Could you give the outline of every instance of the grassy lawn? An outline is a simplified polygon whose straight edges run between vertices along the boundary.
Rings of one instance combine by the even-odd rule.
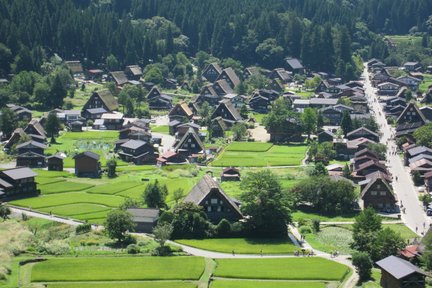
[[[418,36],[404,35],[387,35],[387,37],[394,41],[396,45],[409,45],[420,46],[422,37]]]
[[[257,288],[323,288],[327,287],[325,283],[313,282],[308,283],[306,282],[301,283],[301,282],[276,281],[267,281],[239,280],[217,280],[213,281],[210,287],[213,288],[248,288],[252,287]]]
[[[54,144],[50,144],[46,152],[48,154],[54,154],[58,152],[64,152],[68,157],[64,161],[64,168],[73,168],[74,164],[73,155],[85,151],[91,151],[99,155],[102,166],[104,166],[106,162],[111,156],[110,152],[114,146],[114,142],[118,140],[119,132],[117,131],[87,131],[83,132],[68,132],[64,133],[56,139],[58,143]],[[123,161],[118,161],[118,165],[127,165]]]
[[[165,282],[167,281],[159,282],[148,281],[144,282],[92,282],[84,283],[86,282],[74,283],[53,283],[48,284],[48,288],[150,288],[148,287],[155,288],[196,288],[197,286],[196,284],[188,282],[171,282],[173,281]]]
[[[57,258],[38,263],[33,267],[31,278],[32,282],[72,281],[116,281],[139,280],[198,280],[204,269],[204,259],[197,257],[169,257],[165,258],[155,257],[96,257],[90,258],[84,257],[82,258]]]
[[[151,130],[152,132],[161,133],[169,134],[169,126],[167,125],[162,125],[158,126],[151,126]]]
[[[260,124],[264,123],[263,122],[264,117],[268,116],[267,115],[267,114],[254,113],[250,113],[249,117],[252,118],[254,118],[256,121],[257,122]]]
[[[80,203],[78,204],[73,204],[61,205],[52,207],[48,207],[39,209],[39,210],[56,215],[73,216],[88,214],[101,212],[111,210],[111,208],[109,207],[97,204]]]
[[[387,227],[398,233],[402,236],[402,238],[406,240],[410,240],[416,238],[418,238],[418,235],[416,234],[404,224],[382,224],[383,228],[387,228]]]
[[[231,253],[233,249],[238,254],[260,254],[261,250],[265,254],[291,254],[298,248],[288,239],[262,239],[240,238],[232,238],[220,239],[214,238],[216,239],[188,240],[177,240],[176,242],[186,245],[207,250],[220,252]]]
[[[370,281],[366,282],[363,283],[361,287],[364,288],[377,288],[381,287],[380,283],[381,275],[381,270],[376,268],[373,268],[372,271],[372,278]]]
[[[216,160],[212,164],[212,166],[219,166],[226,167],[230,166],[253,167],[278,166],[291,166],[300,165],[302,160],[303,160],[308,146],[302,145],[292,145],[290,146],[274,145],[271,148],[264,152],[236,151],[230,151],[227,149],[218,156]],[[251,143],[255,145],[259,143]],[[265,145],[267,143],[261,143]]]
[[[88,193],[107,194],[116,194],[134,187],[142,185],[142,183],[137,181],[128,181],[116,182],[112,181],[112,182],[96,186],[92,188],[87,191]]]
[[[426,92],[429,86],[432,85],[432,75],[430,74],[423,74],[424,78],[420,85],[419,86],[419,91],[422,92]]]
[[[225,148],[225,151],[231,151],[252,152],[265,152],[269,150],[273,145],[272,143],[250,142],[233,142]]]
[[[352,233],[350,230],[339,227],[327,226],[329,227],[322,227],[320,232],[316,234],[311,233],[305,235],[306,241],[315,249],[328,253],[338,251],[342,254],[351,254],[353,251],[349,246],[352,241]]]
[[[85,183],[80,183],[69,181],[62,181],[61,184],[55,183],[57,182],[42,185],[38,185],[38,187],[41,191],[42,194],[50,194],[67,192],[76,191],[80,191],[88,189],[94,186],[94,185],[89,184]]]
[[[216,259],[217,267],[214,275],[217,277],[255,279],[272,279],[295,280],[318,280],[341,281],[349,272],[349,267],[332,261],[317,257],[311,258],[285,258],[263,259]]]
[[[319,214],[315,212],[298,210],[292,213],[292,217],[294,222],[298,222],[300,220],[310,220],[317,219],[321,221],[322,222],[351,222],[355,221],[355,217],[358,215],[357,213],[353,214],[338,216],[328,216]]]

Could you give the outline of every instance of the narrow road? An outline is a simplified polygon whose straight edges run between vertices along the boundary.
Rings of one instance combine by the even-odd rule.
[[[12,213],[12,217],[19,218],[23,214],[27,215],[29,217],[39,218],[48,220],[61,223],[67,224],[73,226],[77,226],[83,224],[83,222],[81,222],[56,216],[33,211],[26,209],[8,205]]]
[[[408,168],[404,166],[402,160],[398,154],[390,154],[398,148],[393,138],[395,130],[387,123],[382,105],[379,102],[379,98],[374,89],[369,78],[370,75],[365,64],[363,75],[365,79],[364,87],[370,108],[373,112],[382,134],[380,142],[387,146],[387,152],[388,169],[393,177],[393,189],[397,196],[399,203],[402,203],[406,213],[402,213],[402,219],[407,226],[413,231],[420,235],[427,232],[430,224],[430,219],[427,217],[419,200],[417,191],[412,181]]]

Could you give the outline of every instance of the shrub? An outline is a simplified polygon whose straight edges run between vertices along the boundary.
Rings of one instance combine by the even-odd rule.
[[[313,219],[312,222],[312,228],[315,234],[316,233],[320,232],[320,220],[318,219]]]
[[[297,224],[298,222],[298,227],[305,226],[307,224],[307,220],[303,218],[299,218]]]
[[[353,264],[356,268],[358,272],[361,281],[362,280],[367,280],[369,279],[371,275],[371,271],[373,266],[372,261],[367,252],[354,252],[352,256],[352,262]]]
[[[90,223],[83,223],[85,224],[78,225],[75,230],[76,234],[82,234],[90,232],[92,227]]]
[[[130,254],[136,254],[140,253],[140,247],[137,245],[135,244],[131,244],[127,246],[127,253]]]
[[[158,246],[152,251],[151,255],[154,256],[170,256],[172,254],[172,250],[171,250],[170,246]]]
[[[225,219],[222,219],[218,224],[216,228],[216,232],[218,237],[229,237],[231,233],[231,226],[230,222]]]
[[[44,254],[55,255],[61,255],[68,254],[69,252],[69,245],[63,240],[52,240],[54,241],[39,243],[38,249],[40,253]]]
[[[312,228],[309,226],[301,226],[300,229],[300,233],[303,234],[308,234],[312,233]]]

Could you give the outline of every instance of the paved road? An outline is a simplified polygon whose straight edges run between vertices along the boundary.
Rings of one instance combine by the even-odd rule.
[[[11,210],[13,218],[14,217],[19,217],[23,214],[28,215],[26,216],[32,217],[50,220],[56,222],[67,224],[73,226],[77,226],[81,224],[83,224],[83,222],[81,222],[73,220],[55,216],[56,215],[52,215],[36,212],[21,208],[8,206]]]
[[[397,196],[400,204],[402,203],[406,213],[402,213],[402,219],[408,227],[419,235],[421,235],[427,231],[431,222],[424,211],[422,205],[419,200],[417,191],[412,181],[408,168],[404,166],[402,160],[398,154],[395,155],[387,154],[388,168],[393,177],[393,188]],[[363,74],[365,78],[365,83],[364,88],[369,102],[370,107],[375,115],[375,118],[380,128],[382,134],[381,139],[381,143],[387,145],[388,152],[394,151],[397,147],[395,141],[391,139],[395,131],[391,126],[387,124],[383,110],[383,108],[373,87],[372,87],[367,68],[365,68]],[[396,182],[396,176],[398,180]]]

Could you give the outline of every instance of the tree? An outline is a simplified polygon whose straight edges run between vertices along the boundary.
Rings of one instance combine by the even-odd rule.
[[[376,238],[375,242],[373,244],[371,252],[371,257],[373,261],[377,261],[385,258],[391,255],[395,255],[405,246],[405,242],[399,233],[396,232],[388,227],[386,227],[378,232]]]
[[[264,170],[257,172],[252,172],[246,175],[243,180],[241,185],[243,192],[240,197],[243,201],[241,209],[245,215],[249,216],[245,224],[246,230],[253,235],[269,237],[279,237],[287,235],[287,224],[291,222],[290,206],[288,200],[287,194],[282,191],[281,185],[276,175],[269,170]]]
[[[263,65],[264,66],[268,68],[274,68],[275,65],[277,65],[283,61],[283,58],[284,50],[282,46],[278,45],[276,39],[272,38],[268,38],[258,45],[255,51],[261,57]]]
[[[57,116],[56,112],[53,111],[48,114],[48,116],[47,121],[45,127],[45,129],[49,137],[50,135],[51,139],[51,143],[55,143],[55,135],[59,133],[58,132],[60,127],[60,123],[57,117]]]
[[[161,248],[164,247],[165,243],[170,239],[173,231],[173,227],[171,224],[165,223],[163,224],[158,224],[153,230],[154,237],[157,243],[158,242]]]
[[[50,99],[50,88],[48,84],[44,81],[43,81],[35,84],[33,92],[35,99],[35,100],[43,106],[45,107],[49,107]]]
[[[64,98],[68,95],[67,94],[66,84],[62,82],[61,78],[59,74],[57,74],[54,78],[53,82],[51,86],[50,95],[51,93],[50,99],[51,99],[50,103],[50,107],[53,108],[61,107],[63,103]]]
[[[174,209],[173,214],[172,224],[173,228],[172,237],[174,239],[189,239],[204,238],[208,234],[210,225],[208,221],[207,216],[203,210],[203,208],[191,202],[182,202],[177,205]]]
[[[145,79],[147,82],[151,82],[157,85],[158,85],[162,84],[163,80],[164,80],[162,72],[158,67],[153,66],[153,67],[148,70],[145,74]]]
[[[182,197],[183,197],[184,191],[183,189],[179,188],[175,190],[174,190],[173,194],[173,198],[174,198],[176,204],[178,204]]]
[[[374,248],[373,246],[377,237],[377,233],[381,230],[381,219],[372,208],[369,207],[364,210],[357,216],[353,225],[353,243],[351,243],[351,247],[361,252],[366,252],[370,253]]]
[[[432,270],[432,233],[426,233],[425,237],[423,238],[422,242],[424,245],[425,246],[424,251],[421,257],[422,262],[424,263],[428,271]]]
[[[429,124],[424,125],[419,128],[413,133],[414,137],[416,140],[417,145],[422,145],[427,147],[432,148],[432,123],[427,123]]]
[[[352,262],[354,266],[355,266],[358,273],[361,281],[364,281],[370,279],[372,271],[373,263],[368,253],[364,252],[354,252],[352,256]]]
[[[168,191],[166,185],[161,185],[157,179],[154,183],[149,183],[145,189],[143,196],[144,200],[144,204],[145,202],[149,208],[160,208],[164,209],[167,208],[167,203],[166,205],[165,199],[168,194]]]
[[[233,140],[236,141],[240,141],[245,140],[246,136],[247,138],[248,133],[246,125],[243,123],[237,123],[233,125],[231,129],[233,134]]]
[[[385,160],[387,148],[387,146],[383,144],[379,143],[371,143],[367,144],[367,149],[377,154],[380,160]]]
[[[420,186],[424,184],[424,181],[421,176],[420,172],[416,170],[412,172],[412,178],[415,186]]]
[[[248,119],[249,114],[248,116],[248,114],[249,112],[246,106],[247,105],[243,105],[240,110],[239,112],[241,117],[244,119]]]
[[[123,202],[119,207],[119,209],[124,210],[126,210],[130,208],[138,208],[140,206],[139,202],[131,198],[126,198]]]
[[[109,71],[114,71],[118,70],[120,65],[119,66],[119,61],[117,59],[114,55],[110,54],[106,59],[106,65]]]
[[[341,125],[340,125],[346,138],[347,134],[353,130],[352,125],[352,121],[349,112],[346,110],[344,110],[341,121]]]
[[[2,110],[1,108],[0,123],[0,130],[3,131],[4,135],[8,138],[10,137],[12,133],[18,126],[16,115],[13,111],[7,108],[3,108]]]
[[[351,171],[347,163],[345,163],[343,170],[343,177],[344,177],[348,179],[351,177]]]
[[[5,205],[1,205],[0,203],[0,217],[4,220],[6,220],[11,213],[11,212],[10,208]]]
[[[116,171],[117,163],[115,159],[110,159],[106,162],[107,168],[107,174],[109,178],[112,178],[116,176]]]
[[[321,112],[319,111],[317,114],[317,122],[316,127],[317,125],[317,130],[321,130],[324,125],[324,118]]]
[[[132,216],[128,212],[121,210],[113,210],[108,213],[105,223],[105,228],[107,232],[109,237],[118,241],[116,242],[122,242],[126,236],[128,231],[133,231],[135,224],[132,220]]]
[[[301,117],[303,125],[304,132],[306,132],[308,136],[308,140],[310,140],[310,137],[311,133],[315,132],[317,125],[317,114],[315,109],[311,108],[305,108],[303,114],[302,112]]]
[[[311,176],[324,176],[328,175],[328,172],[326,168],[322,162],[317,162],[319,163],[316,163],[314,168],[311,173]]]

